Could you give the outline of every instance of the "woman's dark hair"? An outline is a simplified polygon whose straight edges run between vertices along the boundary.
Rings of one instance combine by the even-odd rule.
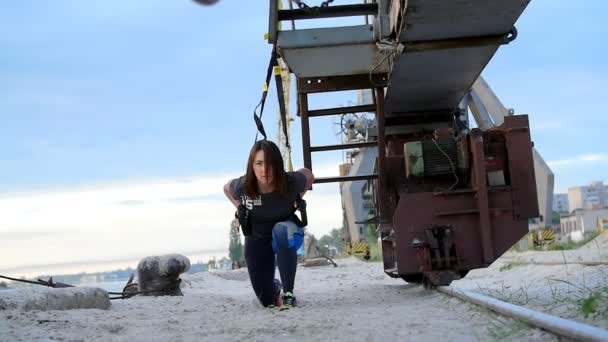
[[[255,156],[258,151],[262,150],[264,154],[265,165],[267,174],[269,167],[272,173],[272,180],[274,191],[283,195],[287,194],[287,175],[284,169],[283,159],[277,145],[269,140],[260,140],[255,143],[251,149],[247,164],[247,169],[245,179],[245,193],[250,197],[256,197],[260,195],[257,179],[254,172],[253,167]]]

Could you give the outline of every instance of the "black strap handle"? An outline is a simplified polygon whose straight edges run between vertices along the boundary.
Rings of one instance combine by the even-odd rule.
[[[268,67],[261,100],[254,110],[254,119],[258,132],[256,135],[255,141],[257,142],[258,138],[258,133],[262,135],[267,140],[267,136],[263,126],[262,117],[273,71],[275,69],[275,80],[279,105],[280,114],[287,148],[290,148],[289,138],[287,130],[287,120],[286,107],[284,95],[284,90],[282,82],[281,74],[277,56],[276,46],[272,51]],[[257,113],[257,108],[261,109],[259,115]]]
[[[292,215],[294,219],[294,223],[303,228],[307,226],[308,224],[306,206],[307,206],[306,201],[302,199],[302,198],[299,192],[297,195],[296,204],[297,205],[293,215]],[[295,216],[295,211],[300,211],[300,214],[301,218],[298,218],[296,214]]]

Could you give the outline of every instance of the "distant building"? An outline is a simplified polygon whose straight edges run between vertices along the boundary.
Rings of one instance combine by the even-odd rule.
[[[553,199],[553,208],[552,208],[554,212],[563,213],[569,212],[570,210],[569,209],[568,194],[554,194]]]
[[[601,181],[591,182],[590,186],[573,187],[568,189],[568,199],[569,209],[572,211],[578,209],[598,209],[608,207],[608,187]]]
[[[595,231],[600,227],[605,229],[608,228],[608,208],[604,208],[600,209],[574,209],[571,214],[562,216],[560,220],[561,231],[563,235],[570,235],[575,232],[579,232],[583,234]]]

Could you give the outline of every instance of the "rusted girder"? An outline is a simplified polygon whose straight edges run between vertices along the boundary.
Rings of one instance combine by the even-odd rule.
[[[510,34],[475,37],[458,38],[437,40],[404,42],[405,52],[416,52],[434,50],[464,48],[494,45],[501,45],[510,43],[513,39],[514,35],[511,33]]]
[[[334,108],[311,110],[308,113],[309,117],[313,117],[333,115],[352,113],[370,112],[374,112],[377,106],[373,105],[357,105],[359,106],[338,107]]]
[[[376,15],[378,12],[378,7],[377,3],[371,3],[367,4],[360,4],[344,5],[324,7],[315,7],[300,9],[278,10],[278,21],[296,20],[317,19],[325,18],[344,17]]]
[[[374,141],[370,141],[368,142],[348,143],[344,144],[330,145],[314,146],[310,147],[310,151],[313,152],[327,151],[338,150],[350,149],[366,147],[372,147],[377,145],[378,144]]]
[[[358,75],[340,76],[318,77],[301,77],[297,79],[297,85],[298,93],[302,94],[351,90],[368,89],[374,88],[380,85],[384,86],[388,78],[386,74],[360,74]]]
[[[333,177],[327,177],[315,178],[314,183],[323,183],[340,182],[353,181],[366,180],[370,180],[377,179],[377,175],[373,174],[371,175],[347,176]]]

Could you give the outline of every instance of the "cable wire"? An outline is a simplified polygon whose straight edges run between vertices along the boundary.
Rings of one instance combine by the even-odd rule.
[[[442,191],[449,191],[451,190],[458,184],[459,180],[458,176],[455,170],[454,164],[452,160],[448,154],[440,147],[436,140],[437,139],[432,138],[432,140],[439,151],[446,156],[450,164],[452,172],[455,178],[455,182],[448,188],[447,189],[439,188],[438,189]]]

